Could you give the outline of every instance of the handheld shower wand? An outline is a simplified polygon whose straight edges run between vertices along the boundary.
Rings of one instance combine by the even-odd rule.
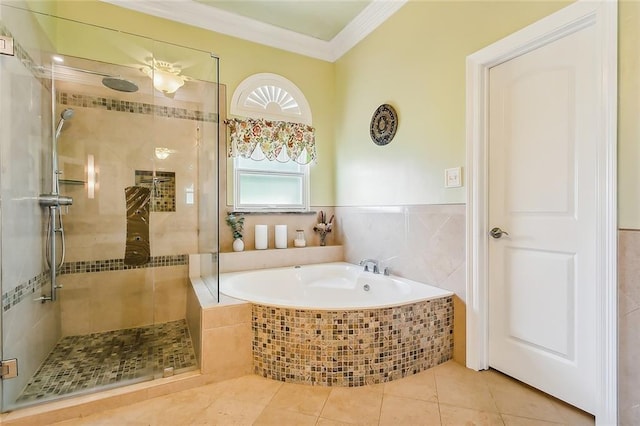
[[[65,121],[70,119],[72,118],[74,114],[74,110],[70,108],[69,108],[62,110],[61,117],[56,128],[54,139],[57,141],[57,139],[58,139],[62,129]]]

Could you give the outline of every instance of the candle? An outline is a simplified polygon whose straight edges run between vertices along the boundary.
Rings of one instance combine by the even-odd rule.
[[[294,246],[297,247],[304,247],[306,246],[306,242],[304,232],[304,230],[299,229],[297,230],[296,231],[296,237],[294,241]]]
[[[255,225],[255,249],[260,250],[267,249],[268,245],[268,229],[267,225]]]
[[[287,225],[275,225],[275,247],[279,249],[287,248]]]

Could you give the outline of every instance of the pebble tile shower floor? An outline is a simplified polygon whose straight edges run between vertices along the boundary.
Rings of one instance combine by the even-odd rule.
[[[29,402],[88,391],[93,388],[114,385],[123,382],[150,377],[151,374],[161,372],[166,368],[173,367],[175,372],[195,368],[197,364],[193,347],[185,319],[171,322],[141,327],[77,336],[64,337],[59,341],[42,365],[30,380],[19,397],[18,402]]]

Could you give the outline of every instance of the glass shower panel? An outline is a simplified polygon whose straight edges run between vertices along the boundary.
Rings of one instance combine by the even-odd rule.
[[[0,285],[2,296],[2,358],[19,360],[20,373],[18,377],[2,381],[2,410],[6,411],[16,406],[20,393],[31,375],[37,368],[60,336],[59,311],[53,304],[33,301],[42,294],[49,294],[48,275],[44,260],[44,233],[45,211],[40,207],[38,199],[50,177],[51,169],[47,164],[50,153],[52,131],[50,79],[43,65],[49,63],[51,46],[33,16],[26,11],[1,3],[0,8],[0,34],[13,39],[14,56],[0,55],[0,197],[2,204],[0,219],[1,272]]]
[[[13,23],[25,36],[16,37],[19,54],[14,57],[0,56],[1,187],[0,243],[2,258],[2,351],[4,356],[20,360],[20,379],[2,382],[2,411],[51,400],[147,380],[198,368],[186,322],[186,293],[188,289],[188,256],[206,247],[213,260],[217,251],[217,188],[218,107],[217,62],[206,52],[156,42],[150,39],[0,5],[0,32],[11,33]],[[44,193],[54,206],[55,266],[59,263],[55,301],[50,301],[49,268],[46,261],[49,207],[41,207]],[[158,58],[179,65],[185,78],[178,92],[166,94],[153,87],[160,62]],[[64,196],[73,200],[72,205],[57,205]]]
[[[78,346],[97,345],[95,353],[112,352],[114,359],[94,358],[104,366],[104,378],[95,380],[95,385],[111,385],[116,382],[137,381],[150,378],[155,368],[153,360],[147,357],[146,342],[154,340],[154,266],[150,255],[148,223],[150,195],[132,195],[130,191],[136,189],[136,170],[152,168],[152,161],[143,148],[148,144],[154,123],[152,114],[144,112],[144,105],[150,105],[150,85],[136,68],[60,55],[65,62],[54,66],[54,88],[57,112],[73,110],[73,116],[63,126],[58,143],[61,193],[73,197],[74,203],[65,215],[66,257],[60,279],[63,286],[60,292],[62,336],[77,336]],[[113,341],[118,342],[115,349],[109,346]],[[102,361],[114,361],[109,367]],[[143,43],[139,40],[134,40],[139,47]]]
[[[155,143],[155,178],[158,183],[153,193],[156,222],[152,224],[156,253],[163,256],[184,256],[197,253],[201,254],[202,277],[208,282],[217,282],[218,210],[218,175],[217,170],[219,87],[217,80],[218,59],[209,52],[163,43],[155,43],[153,64],[146,71],[154,83],[155,104],[163,106],[156,111],[153,139]],[[157,321],[162,322],[182,316],[183,302],[176,304],[177,299],[174,293],[187,294],[179,286],[189,286],[188,279],[178,283],[170,274],[156,280],[156,291]],[[186,276],[175,268],[180,278]]]

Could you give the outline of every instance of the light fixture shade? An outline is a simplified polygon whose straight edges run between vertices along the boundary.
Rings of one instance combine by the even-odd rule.
[[[175,93],[178,89],[184,85],[184,81],[181,76],[157,69],[156,69],[153,76],[153,84],[156,89],[164,93]]]
[[[174,151],[164,147],[156,147],[155,150],[155,155],[157,159],[163,160],[169,157],[172,152]]]
[[[174,94],[179,88],[183,86],[187,77],[180,75],[180,68],[164,61],[158,61],[154,59],[151,66],[142,67],[141,69],[148,77],[152,79],[154,88],[166,94]]]

